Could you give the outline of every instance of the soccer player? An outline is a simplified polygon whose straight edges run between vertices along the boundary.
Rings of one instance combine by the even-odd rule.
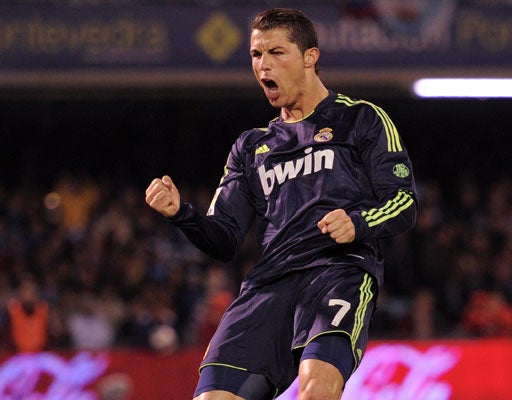
[[[320,54],[314,24],[299,10],[278,8],[262,12],[253,20],[250,44],[253,71],[268,100],[281,113],[264,129],[252,129],[242,133],[232,147],[223,176],[206,215],[200,215],[192,206],[181,199],[179,192],[168,175],[153,180],[146,191],[146,202],[182,230],[193,243],[208,254],[222,260],[229,260],[237,253],[251,224],[256,222],[262,250],[261,257],[243,282],[240,293],[223,317],[200,366],[200,378],[194,395],[196,400],[263,400],[276,398],[299,376],[299,400],[320,399],[339,400],[346,382],[359,364],[367,346],[369,324],[375,306],[378,287],[382,284],[383,266],[378,240],[411,229],[416,219],[415,185],[410,159],[393,123],[382,109],[366,101],[356,100],[326,89],[316,70]]]

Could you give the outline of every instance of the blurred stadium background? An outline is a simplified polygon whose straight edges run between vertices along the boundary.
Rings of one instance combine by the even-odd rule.
[[[421,98],[411,89],[416,79],[437,77],[512,78],[512,2],[508,0],[324,0],[320,1],[146,0],[8,0],[0,6],[0,172],[0,399],[26,398],[35,392],[47,399],[70,399],[80,395],[95,399],[189,399],[197,376],[196,366],[221,313],[236,292],[244,273],[258,253],[249,239],[240,257],[230,264],[219,264],[199,253],[144,204],[144,190],[152,178],[170,173],[187,198],[205,209],[219,179],[231,144],[244,129],[265,125],[278,114],[267,103],[252,76],[247,48],[250,22],[254,13],[273,6],[298,6],[310,15],[319,29],[322,75],[330,89],[374,102],[388,111],[410,150],[420,191],[420,215],[415,230],[385,243],[387,277],[373,329],[372,356],[346,396],[394,399],[510,399],[512,391],[506,366],[512,351],[512,188],[510,146],[512,98]],[[389,368],[386,376],[379,375],[379,368]],[[418,367],[436,364],[438,370]]]

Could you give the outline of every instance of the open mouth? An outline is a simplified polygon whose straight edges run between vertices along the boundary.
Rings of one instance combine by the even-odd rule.
[[[271,79],[263,78],[261,81],[264,88],[265,93],[268,100],[272,102],[277,100],[279,98],[280,94],[279,86],[278,85],[275,81]]]
[[[262,83],[263,83],[265,87],[272,91],[274,91],[278,89],[278,86],[276,82],[272,80],[268,79],[262,79]]]

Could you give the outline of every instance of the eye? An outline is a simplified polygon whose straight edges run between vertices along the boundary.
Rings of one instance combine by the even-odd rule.
[[[282,48],[273,48],[269,50],[269,53],[275,55],[280,55],[284,54],[284,52]]]

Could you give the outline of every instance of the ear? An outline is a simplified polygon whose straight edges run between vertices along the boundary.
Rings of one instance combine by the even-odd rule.
[[[306,68],[310,68],[315,66],[318,62],[320,54],[320,50],[318,48],[314,47],[313,48],[307,49],[304,54],[304,64]]]

